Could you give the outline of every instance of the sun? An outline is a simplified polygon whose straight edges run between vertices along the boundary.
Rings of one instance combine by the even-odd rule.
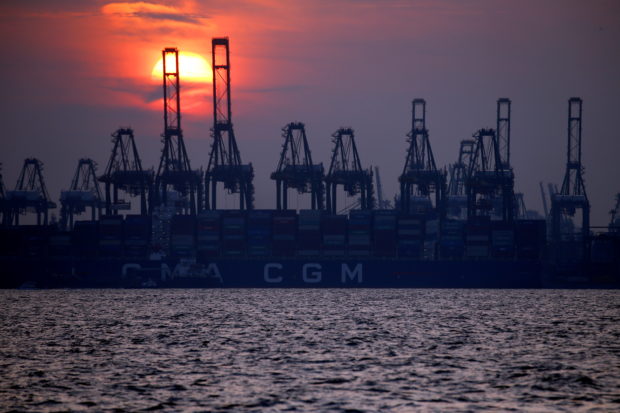
[[[209,64],[205,58],[198,54],[190,52],[180,51],[179,54],[179,75],[181,82],[187,81],[191,82],[210,83],[212,82],[212,71]],[[163,60],[161,57],[152,68],[151,76],[155,80],[161,80],[163,72]]]

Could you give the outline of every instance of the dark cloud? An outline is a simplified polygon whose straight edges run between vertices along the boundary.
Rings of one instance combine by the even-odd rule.
[[[187,14],[166,13],[148,12],[135,12],[137,13],[132,13],[132,17],[144,18],[148,19],[159,20],[166,20],[192,24],[201,24],[200,19],[205,17]]]

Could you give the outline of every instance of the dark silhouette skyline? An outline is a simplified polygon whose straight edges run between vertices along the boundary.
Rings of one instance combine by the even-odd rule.
[[[456,161],[460,140],[470,138],[479,128],[495,126],[495,101],[502,96],[512,99],[512,133],[511,162],[515,172],[515,189],[524,193],[527,207],[542,211],[538,182],[561,184],[566,164],[566,101],[576,95],[583,99],[583,157],[585,183],[592,208],[592,225],[607,225],[615,194],[620,192],[618,155],[620,149],[615,122],[616,99],[620,96],[620,56],[616,51],[620,36],[620,7],[615,1],[475,2],[364,2],[343,0],[295,4],[275,2],[120,2],[84,1],[27,2],[5,1],[0,6],[5,59],[0,67],[4,88],[1,110],[4,129],[0,145],[3,178],[7,188],[13,188],[24,159],[36,157],[45,163],[44,173],[51,199],[57,201],[61,190],[67,189],[79,158],[91,158],[98,163],[98,174],[102,174],[112,148],[110,135],[121,126],[132,126],[145,168],[157,167],[162,146],[163,119],[161,81],[150,76],[165,46],[196,53],[210,60],[211,37],[229,36],[231,40],[233,118],[236,136],[243,162],[254,164],[256,208],[276,208],[275,183],[268,178],[277,165],[282,143],[281,128],[293,120],[305,123],[314,161],[328,165],[332,147],[331,134],[341,126],[353,127],[362,164],[380,167],[384,194],[388,199],[398,192],[398,178],[405,161],[412,99],[423,98],[428,103],[427,126],[438,169]],[[193,169],[207,166],[211,142],[211,84],[182,80],[183,137]],[[237,207],[236,199],[220,200],[218,208]],[[309,201],[292,199],[290,206],[309,207]]]

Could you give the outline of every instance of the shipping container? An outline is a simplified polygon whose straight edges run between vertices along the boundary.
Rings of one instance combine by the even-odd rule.
[[[518,260],[537,260],[542,259],[546,251],[546,220],[517,220],[515,223],[515,233],[516,255]]]
[[[95,221],[76,221],[72,233],[72,239],[73,249],[77,255],[78,258],[91,258],[97,256],[98,252],[99,238],[99,222]]]
[[[514,258],[515,254],[514,227],[512,223],[493,221],[491,225],[491,256],[495,259],[505,259],[509,260]]]
[[[247,251],[249,256],[268,256],[272,254],[272,210],[252,210],[248,212],[247,221]]]
[[[152,222],[150,216],[136,215],[127,215],[125,219],[125,239],[124,243],[125,247],[125,255],[128,257],[144,257],[148,255],[150,251],[151,235]]]
[[[189,215],[174,215],[170,221],[170,255],[173,257],[191,257],[195,255],[196,241],[196,217]]]
[[[217,210],[211,210],[207,211],[202,211],[197,218],[197,239],[196,243],[197,255],[200,259],[207,259],[210,257],[215,257],[220,255],[221,237],[221,211]]]
[[[322,252],[322,240],[321,223],[322,211],[318,210],[300,210],[298,217],[297,246],[297,256],[319,256]]]
[[[343,215],[325,215],[322,217],[323,247],[323,254],[326,256],[342,256],[346,254],[347,248],[347,216]]]
[[[366,256],[370,255],[372,243],[372,211],[366,210],[351,210],[349,214],[347,241],[348,245],[348,255],[355,256]]]
[[[491,236],[491,221],[489,216],[478,216],[472,218],[465,223],[465,242],[464,259],[481,260],[488,259],[490,254]]]
[[[398,256],[414,259],[423,259],[425,226],[424,216],[419,214],[414,215],[409,214],[397,216],[396,229],[398,252]]]
[[[397,252],[397,237],[396,228],[397,212],[393,210],[378,210],[373,212],[373,254],[376,256],[394,256]]]
[[[274,256],[284,256],[289,257],[295,255],[297,247],[297,230],[298,224],[296,211],[292,210],[278,210],[273,212],[272,219],[272,251]]]
[[[26,257],[37,258],[44,258],[47,254],[48,238],[52,231],[52,227],[48,226],[28,225],[22,225],[17,227],[17,228],[21,245],[21,251]]]
[[[228,210],[223,211],[221,224],[222,230],[222,236],[221,251],[223,256],[242,256],[246,255],[246,222],[247,212],[240,210]]]
[[[71,233],[67,232],[59,232],[50,235],[48,243],[48,250],[51,257],[65,258],[73,255],[72,240]]]
[[[454,260],[459,260],[463,258],[465,241],[464,236],[465,221],[459,220],[444,220],[441,225],[439,245],[439,255],[441,259]]]

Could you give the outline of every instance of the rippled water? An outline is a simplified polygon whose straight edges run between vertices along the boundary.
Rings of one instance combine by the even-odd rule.
[[[54,290],[50,291],[0,291],[0,410],[55,411],[103,410],[238,411],[309,411],[326,412],[487,410],[574,411],[620,410],[620,291],[419,290]]]

